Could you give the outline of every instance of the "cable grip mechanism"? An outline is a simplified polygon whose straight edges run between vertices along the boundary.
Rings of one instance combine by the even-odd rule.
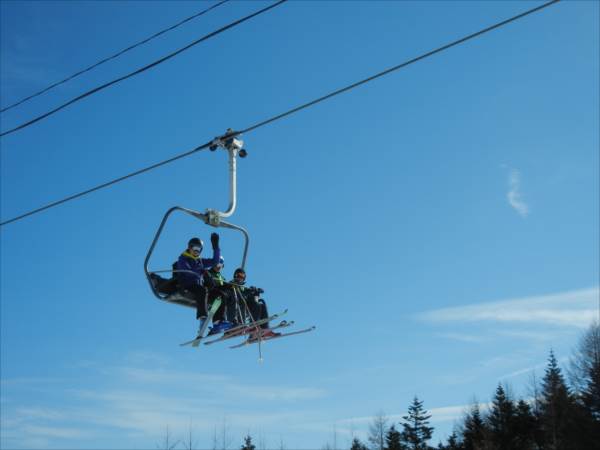
[[[238,132],[233,131],[230,127],[223,136],[218,137],[214,138],[209,147],[209,151],[216,151],[219,147],[240,156],[241,158],[245,158],[248,154],[247,150],[243,148],[244,141],[238,138],[241,134]]]

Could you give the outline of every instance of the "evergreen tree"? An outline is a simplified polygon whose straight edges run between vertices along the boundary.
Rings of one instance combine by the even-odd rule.
[[[600,422],[600,325],[594,322],[582,337],[571,359],[571,364],[570,377],[579,400],[588,411],[591,416],[595,421]]]
[[[429,448],[427,442],[431,438],[434,428],[428,426],[429,424],[428,420],[432,415],[427,415],[427,411],[423,407],[423,402],[418,400],[419,399],[415,396],[412,404],[408,407],[408,416],[403,416],[404,422],[403,424],[402,441],[408,449],[415,450],[425,450]]]
[[[515,435],[514,450],[529,450],[534,446],[537,427],[537,423],[530,406],[524,400],[520,400],[517,404],[514,419],[514,431]]]
[[[582,337],[571,359],[571,369],[569,373],[575,394],[576,404],[575,408],[577,441],[582,448],[600,448],[600,326],[594,322]]]
[[[352,442],[352,444],[350,450],[368,450],[368,447],[364,444],[357,438],[355,437]]]
[[[244,444],[241,448],[241,450],[255,450],[256,448],[256,446],[252,443],[252,439],[250,435],[247,435],[244,439]]]
[[[593,449],[600,449],[600,363],[596,363],[590,370],[590,382],[583,392],[581,398],[582,404],[581,411],[582,419],[584,423],[583,428],[583,432],[588,438],[588,448],[592,449],[591,443],[595,443]]]
[[[554,355],[551,350],[548,363],[542,383],[539,417],[541,431],[543,436],[544,447],[550,450],[563,450],[576,448],[573,443],[573,437],[575,436],[573,424],[574,403],[561,371]]]
[[[401,433],[396,429],[394,425],[392,425],[386,434],[385,438],[386,446],[386,450],[403,450],[406,448],[402,445],[401,438]]]
[[[479,450],[483,448],[484,441],[486,433],[486,428],[480,412],[479,406],[476,402],[470,409],[465,416],[462,428],[462,445],[465,450]]]
[[[593,364],[589,369],[589,380],[582,393],[581,394],[581,398],[584,405],[589,412],[594,421],[598,424],[600,424],[600,358],[593,363]]]
[[[464,447],[462,445],[456,432],[455,431],[449,436],[448,440],[447,445],[443,445],[442,443],[439,444],[438,449],[439,450],[464,450]]]
[[[494,448],[503,449],[514,448],[515,432],[514,434],[515,416],[515,408],[513,403],[507,396],[503,387],[499,384],[492,402],[492,406],[487,418],[487,422],[489,430],[489,440]]]

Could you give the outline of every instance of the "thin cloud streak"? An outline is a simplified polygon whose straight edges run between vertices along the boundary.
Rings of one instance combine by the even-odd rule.
[[[460,405],[441,407],[426,409],[427,413],[431,415],[430,423],[439,423],[457,420],[461,418],[465,413],[469,411],[473,404],[463,404],[465,405]],[[356,417],[339,420],[335,423],[342,425],[349,424],[358,425],[356,424],[366,425],[372,423],[376,416],[363,416],[361,417]],[[384,416],[388,419],[388,423],[398,423],[402,421],[403,417],[408,415],[408,412],[392,414]],[[487,410],[491,404],[487,403],[478,403],[479,408],[482,410]]]
[[[490,322],[530,324],[537,323],[557,326],[585,328],[595,319],[597,312],[597,304],[600,293],[599,288],[594,288],[570,291],[554,294],[512,299],[432,310],[416,315],[417,320],[435,323],[450,322]]]
[[[220,419],[225,416],[232,432],[240,434],[248,428],[269,426],[280,427],[287,423],[301,424],[306,416],[314,416],[315,412],[303,410],[300,402],[307,401],[304,405],[310,408],[311,401],[327,394],[323,389],[299,386],[248,384],[238,377],[215,374],[192,372],[155,367],[150,368],[136,365],[107,366],[99,372],[113,387],[75,388],[68,384],[59,390],[61,397],[71,406],[59,408],[44,406],[35,402],[15,408],[5,408],[1,419],[2,443],[11,448],[27,439],[38,448],[60,445],[82,439],[90,440],[97,436],[106,436],[108,430],[124,430],[131,439],[149,439],[160,437],[165,424],[169,424],[174,433],[185,434],[191,417],[194,417],[196,431],[209,434]],[[257,401],[273,406],[268,412],[258,412],[254,406]],[[289,405],[291,401],[296,407],[290,412]],[[58,389],[54,383],[52,391],[56,394]]]
[[[521,182],[520,177],[520,172],[515,169],[510,169],[509,176],[509,190],[507,194],[507,199],[511,207],[517,211],[522,217],[526,217],[529,213],[529,208],[523,199],[520,190],[520,186]]]

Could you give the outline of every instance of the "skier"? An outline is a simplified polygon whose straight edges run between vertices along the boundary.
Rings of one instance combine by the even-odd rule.
[[[207,335],[212,335],[227,331],[233,327],[238,325],[236,322],[236,304],[235,299],[230,290],[226,285],[226,281],[221,272],[224,266],[224,258],[220,255],[219,263],[213,266],[208,270],[204,272],[204,285],[208,290],[208,300],[210,304],[217,298],[221,298],[222,303],[213,318],[213,326]]]
[[[246,271],[242,268],[237,268],[234,273],[233,279],[230,283],[235,284],[239,290],[243,298],[238,300],[242,303],[245,303],[251,316],[251,321],[256,321],[268,318],[269,316],[267,306],[264,299],[260,298],[260,294],[264,292],[262,289],[254,287],[246,287]],[[261,336],[268,338],[278,336],[281,334],[271,330],[268,321],[260,325],[261,329]],[[250,339],[258,339],[254,332]]]
[[[180,291],[187,290],[186,295],[191,295],[196,302],[197,310],[196,317],[199,321],[200,331],[207,318],[207,297],[208,291],[203,285],[203,280],[202,276],[206,268],[212,267],[218,264],[220,259],[219,236],[217,233],[211,233],[211,242],[213,250],[213,255],[212,259],[203,258],[199,257],[203,249],[203,243],[199,238],[195,237],[189,240],[187,249],[181,254],[175,265],[175,276]]]

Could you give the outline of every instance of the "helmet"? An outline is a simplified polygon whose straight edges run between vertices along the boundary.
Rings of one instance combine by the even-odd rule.
[[[195,247],[200,247],[201,251],[203,248],[203,242],[199,238],[195,237],[191,239],[190,239],[188,243],[188,248]]]
[[[242,268],[237,268],[234,272],[234,280],[238,274],[243,274],[243,281],[236,283],[243,284],[245,283],[246,276],[246,273],[244,269]]]
[[[224,257],[222,256],[220,256],[218,263],[213,266],[212,265],[212,269],[216,269],[218,265],[219,266],[220,266],[219,270],[224,267]]]

